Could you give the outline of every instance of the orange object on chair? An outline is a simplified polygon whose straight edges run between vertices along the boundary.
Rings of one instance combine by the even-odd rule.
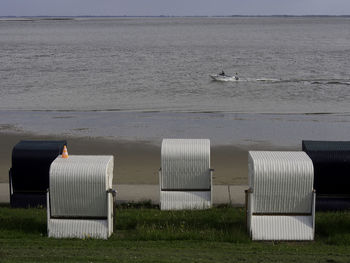
[[[62,158],[68,158],[69,157],[68,154],[67,148],[68,147],[64,146],[62,154]]]

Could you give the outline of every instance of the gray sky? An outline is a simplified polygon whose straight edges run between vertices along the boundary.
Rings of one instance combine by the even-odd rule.
[[[0,0],[0,16],[34,16],[38,15],[59,16],[90,15],[131,15],[129,16],[138,15],[179,15],[266,15],[283,14],[292,15],[350,15],[350,0]]]

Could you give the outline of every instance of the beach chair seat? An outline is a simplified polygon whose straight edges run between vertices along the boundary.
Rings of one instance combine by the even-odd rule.
[[[350,209],[350,141],[312,141],[304,140],[302,143],[302,149],[312,160],[314,168],[314,187],[317,192],[316,205],[316,210],[341,210]]]
[[[12,153],[12,165],[9,171],[10,203],[12,207],[20,207],[24,208],[29,207],[46,206],[46,193],[49,186],[49,171],[51,163],[58,155],[62,154],[63,147],[68,143],[65,141],[26,141],[22,140],[14,146]]]
[[[160,206],[161,210],[201,209],[206,209],[211,207],[212,203],[212,173],[213,171],[210,167],[210,141],[207,139],[163,139],[161,150],[161,168],[159,173],[160,193]]]
[[[71,155],[67,158],[58,157],[52,162],[50,170],[50,187],[47,196],[48,236],[56,238],[97,238],[106,239],[113,233],[114,203],[114,195],[115,191],[112,189],[113,169],[114,162],[112,156],[94,156]]]
[[[260,151],[249,151],[248,158],[248,171],[249,189],[246,191],[247,225],[250,235],[253,240],[314,240],[315,200],[315,193],[313,190],[313,167],[311,159],[303,152],[282,152]]]

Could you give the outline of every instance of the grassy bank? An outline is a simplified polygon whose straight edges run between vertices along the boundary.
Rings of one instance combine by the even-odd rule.
[[[71,239],[59,240],[46,238],[46,209],[11,209],[4,204],[0,209],[0,262],[127,262],[254,262],[350,262],[350,212],[317,213],[316,222],[316,242],[251,242],[246,232],[244,214],[243,209],[226,207],[212,209],[204,211],[160,211],[156,208],[141,206],[127,206],[119,207],[117,213],[115,234],[108,240],[77,240]]]

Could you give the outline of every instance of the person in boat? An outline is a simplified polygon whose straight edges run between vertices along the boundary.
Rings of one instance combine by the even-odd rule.
[[[238,73],[236,71],[235,76],[235,80],[239,80]]]
[[[224,73],[223,69],[221,73],[218,74],[221,76],[225,76],[225,72]]]

